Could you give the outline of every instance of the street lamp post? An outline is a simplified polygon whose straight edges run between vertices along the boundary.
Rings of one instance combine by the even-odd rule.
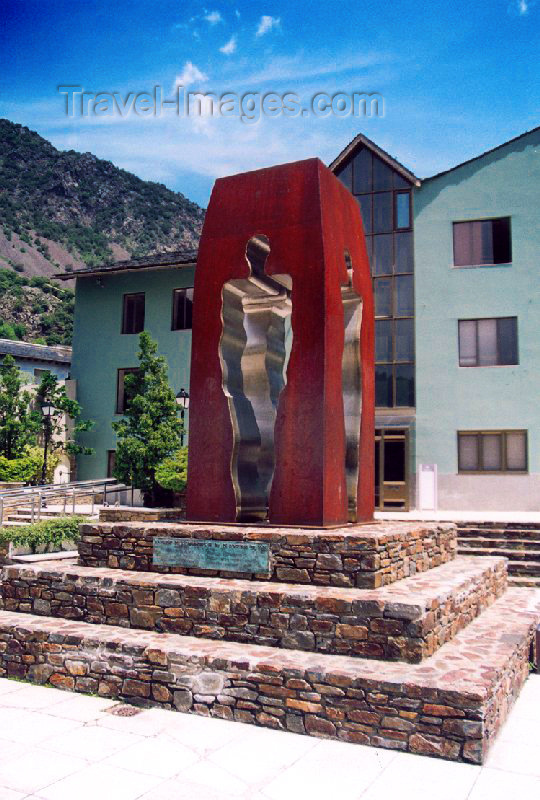
[[[180,409],[180,416],[182,425],[181,442],[181,446],[185,445],[184,444],[184,427],[185,413],[189,407],[189,393],[182,387],[176,396],[176,401]]]
[[[41,406],[41,410],[43,421],[44,436],[43,437],[43,462],[41,480],[42,485],[46,484],[46,480],[48,461],[48,451],[51,435],[51,417],[53,416],[55,409],[50,403],[51,402],[44,401]]]

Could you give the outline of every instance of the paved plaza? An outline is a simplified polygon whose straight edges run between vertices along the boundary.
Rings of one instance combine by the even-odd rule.
[[[0,678],[0,800],[94,800],[98,798],[120,800],[298,800],[308,799],[386,800],[396,795],[402,800],[502,800],[517,796],[540,798],[540,675],[530,676],[484,767],[480,767],[265,729],[237,723],[153,709],[143,710],[129,717],[109,713],[117,702]]]

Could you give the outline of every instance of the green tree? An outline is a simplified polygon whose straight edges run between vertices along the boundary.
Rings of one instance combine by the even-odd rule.
[[[166,458],[160,463],[156,469],[156,479],[159,485],[168,490],[175,492],[183,492],[187,485],[187,467],[188,447],[182,447],[170,456]]]
[[[9,459],[13,459],[23,456],[27,447],[36,442],[39,427],[31,407],[32,398],[29,392],[22,389],[24,383],[22,374],[12,356],[6,354],[0,367],[0,454]]]
[[[76,439],[78,433],[90,430],[94,423],[89,420],[81,419],[81,407],[78,402],[68,397],[65,386],[58,383],[58,377],[47,371],[43,376],[36,393],[36,408],[33,413],[34,418],[42,433],[44,457],[42,479],[42,483],[46,480],[49,453],[64,452],[70,455],[89,454],[94,453],[92,449],[80,445]]]
[[[123,419],[112,423],[118,437],[114,473],[116,478],[143,491],[146,503],[155,506],[159,501],[160,492],[156,477],[156,469],[163,460],[173,454],[180,446],[182,426],[178,418],[178,410],[174,392],[169,385],[166,360],[157,354],[157,344],[144,330],[139,336],[139,370],[125,375],[125,395],[129,400]]]

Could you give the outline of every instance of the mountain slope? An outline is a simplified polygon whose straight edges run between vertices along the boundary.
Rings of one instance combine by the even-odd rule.
[[[61,344],[70,345],[73,331],[74,292],[70,289],[52,282],[44,276],[34,276],[30,278],[18,275],[11,270],[0,269],[0,338],[33,342],[51,345]]]
[[[172,191],[160,184],[143,180],[89,153],[80,154],[74,151],[59,151],[34,131],[0,118],[0,266],[31,274],[51,274],[60,267],[88,265],[183,248],[194,249],[197,245],[204,213],[202,209],[183,195]]]
[[[49,344],[71,344],[74,292],[67,286],[60,287],[50,279],[56,272],[160,252],[197,249],[204,211],[183,195],[172,191],[160,184],[146,181],[88,153],[62,152],[36,133],[4,119],[0,119],[0,337],[43,342]]]

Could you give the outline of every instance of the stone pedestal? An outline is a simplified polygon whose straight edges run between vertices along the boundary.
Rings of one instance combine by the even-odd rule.
[[[507,589],[505,559],[456,556],[456,529],[450,524],[378,523],[324,530],[179,523],[166,512],[130,509],[123,521],[121,509],[107,509],[99,523],[82,525],[79,562],[4,566],[0,618],[0,674],[130,702],[256,724],[279,729],[480,764],[528,674],[531,645],[540,617],[540,593],[532,589]],[[154,565],[152,558],[156,536],[168,541],[199,542],[263,545],[268,548],[268,571],[261,575]]]

